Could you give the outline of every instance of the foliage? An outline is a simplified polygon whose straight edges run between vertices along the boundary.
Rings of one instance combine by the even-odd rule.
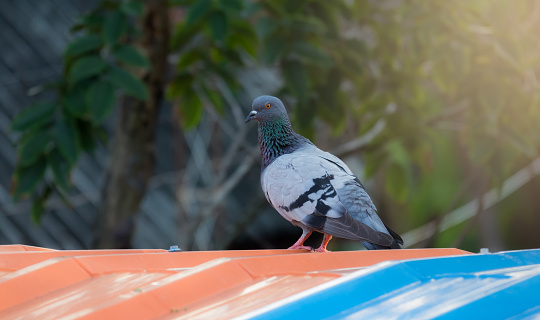
[[[148,95],[145,84],[132,72],[149,67],[148,59],[130,44],[138,37],[135,21],[141,14],[143,9],[142,3],[135,1],[102,1],[96,9],[83,16],[80,22],[72,29],[80,35],[69,44],[65,52],[63,77],[56,83],[48,87],[56,93],[56,99],[51,101],[40,101],[27,108],[13,119],[12,130],[20,133],[17,167],[13,176],[12,191],[15,200],[31,195],[33,199],[32,218],[35,222],[39,222],[45,202],[53,190],[57,192],[64,198],[70,187],[70,172],[76,164],[82,152],[92,152],[102,132],[101,125],[114,106],[116,89],[144,101]]]
[[[177,100],[183,126],[187,129],[191,128],[198,124],[204,112],[204,105],[213,108],[224,115],[224,102],[219,92],[219,85],[227,86],[232,89],[238,88],[239,84],[235,77],[235,71],[245,66],[248,59],[254,60],[258,40],[251,25],[245,18],[250,7],[242,0],[231,0],[229,1],[182,1],[178,6],[186,12],[186,18],[175,25],[172,40],[171,49],[179,54],[175,77],[167,88],[167,97],[171,100]]]
[[[322,0],[300,1],[293,2],[284,0],[253,2],[237,0],[233,1],[180,1],[182,8],[186,8],[186,19],[176,25],[172,43],[173,49],[178,51],[177,75],[168,89],[168,98],[179,98],[179,105],[185,127],[190,128],[197,124],[203,113],[203,100],[223,114],[223,105],[216,86],[222,83],[238,90],[238,82],[234,77],[237,70],[257,63],[280,68],[284,81],[282,89],[274,94],[287,95],[296,101],[295,107],[296,123],[302,134],[312,135],[312,125],[316,114],[320,115],[337,127],[343,127],[347,102],[338,85],[358,72],[360,59],[352,49],[364,48],[362,42],[355,39],[344,39],[339,32],[340,18],[347,14],[347,7],[339,1],[338,6]]]
[[[489,1],[480,1],[452,3],[417,0],[400,3],[394,7],[382,4],[366,7],[364,3],[356,2],[352,11],[360,28],[368,28],[376,37],[376,42],[367,52],[365,65],[375,71],[362,74],[357,82],[358,98],[363,118],[386,119],[387,126],[381,140],[375,141],[379,146],[372,156],[366,157],[368,167],[385,168],[387,190],[396,200],[425,201],[441,190],[447,190],[446,199],[451,199],[457,189],[472,172],[478,172],[478,179],[486,179],[489,187],[498,185],[525,163],[538,156],[539,136],[533,133],[540,123],[537,105],[540,95],[536,78],[540,65],[533,37],[540,24],[530,11],[538,6],[534,1],[515,2],[503,1],[494,5]],[[446,177],[432,181],[432,176],[440,171],[454,170],[461,167],[460,180],[452,182]],[[423,221],[434,212],[444,210],[447,201],[438,201],[438,207],[428,211],[424,208],[409,214],[423,216]],[[402,189],[414,190],[430,181],[431,192],[415,195]],[[409,172],[416,172],[413,179],[404,179],[399,170],[388,170],[397,164]],[[435,155],[443,153],[448,154],[444,159]],[[448,184],[453,185],[453,192],[448,189]],[[456,150],[449,154],[443,149]]]
[[[537,78],[540,63],[537,57],[538,48],[533,39],[535,32],[540,26],[537,16],[538,4],[533,1],[515,2],[505,1],[494,4],[489,1],[446,3],[419,0],[402,2],[354,3],[350,10],[352,14],[350,34],[364,41],[367,47],[362,64],[364,72],[357,76],[350,102],[352,108],[356,110],[356,120],[362,134],[376,121],[385,120],[385,130],[371,142],[371,148],[364,156],[367,175],[384,179],[385,205],[383,212],[393,212],[392,217],[401,224],[401,230],[412,228],[441,216],[494,187],[500,187],[505,179],[538,156],[540,141],[534,130],[540,123],[537,105],[539,97]],[[470,227],[469,223],[448,231],[431,244],[442,246],[458,246],[461,240],[470,245],[479,237],[465,237]],[[522,209],[515,209],[499,213],[513,216]]]

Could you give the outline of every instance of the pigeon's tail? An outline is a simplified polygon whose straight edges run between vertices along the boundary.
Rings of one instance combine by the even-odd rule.
[[[374,250],[395,249],[401,249],[401,245],[403,245],[403,241],[401,237],[396,232],[391,229],[385,224],[385,226],[388,231],[393,238],[392,244],[389,246],[383,246],[363,241],[360,242],[369,250]]]
[[[365,247],[368,250],[377,250],[396,249],[401,249],[401,247],[399,243],[394,239],[391,245],[389,246],[383,246],[375,244],[369,243],[370,242],[361,241],[361,242]]]

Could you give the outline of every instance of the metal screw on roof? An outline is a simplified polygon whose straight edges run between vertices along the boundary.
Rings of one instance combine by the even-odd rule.
[[[489,248],[481,248],[479,253],[482,254],[488,254],[490,253]]]
[[[177,252],[181,251],[181,248],[178,247],[178,245],[173,245],[169,248],[168,252]]]

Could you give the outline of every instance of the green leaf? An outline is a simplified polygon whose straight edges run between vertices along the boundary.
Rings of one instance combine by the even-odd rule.
[[[228,42],[228,46],[232,48],[242,47],[242,48],[253,57],[256,57],[257,53],[258,41],[258,37],[252,25],[248,22],[243,20],[239,21],[238,20],[233,22],[231,28],[233,31],[229,33]]]
[[[85,94],[88,84],[86,81],[79,83],[69,91],[65,95],[62,101],[62,106],[72,115],[80,118],[84,117],[87,113],[87,106],[84,98]]]
[[[105,41],[108,45],[113,45],[118,42],[119,39],[126,29],[127,23],[125,15],[118,11],[114,11],[107,16],[105,22],[103,33]]]
[[[47,158],[48,166],[52,169],[54,182],[60,188],[65,191],[68,191],[70,187],[70,180],[69,176],[70,172],[70,167],[66,159],[62,155],[58,148],[54,148],[48,155]]]
[[[89,113],[94,121],[94,122],[98,124],[102,122],[107,116],[110,112],[113,106],[115,98],[114,93],[114,88],[109,82],[101,81],[94,81],[89,87],[87,91],[85,96],[86,102],[89,108]]]
[[[19,167],[15,172],[13,179],[13,185],[12,187],[14,200],[18,200],[22,196],[26,195],[30,193],[34,190],[38,183],[42,181],[46,168],[46,162],[45,157],[42,156],[36,161],[28,167]]]
[[[228,61],[225,56],[225,50],[221,50],[216,47],[214,47],[209,49],[208,55],[213,65],[222,65]]]
[[[76,32],[84,30],[85,26],[84,24],[79,21],[78,21],[69,29],[70,33],[76,33]]]
[[[188,7],[186,22],[187,25],[191,25],[196,23],[200,21],[210,10],[212,2],[211,0],[198,0]]]
[[[99,14],[95,11],[94,11],[82,16],[82,24],[84,25],[85,29],[95,32],[101,32],[104,23],[104,19],[103,15]]]
[[[31,218],[33,222],[37,225],[40,223],[41,219],[43,213],[45,208],[45,204],[49,196],[52,189],[51,186],[47,185],[43,191],[42,194],[34,198],[31,209]]]
[[[240,88],[240,85],[238,80],[236,76],[230,72],[230,68],[226,67],[228,66],[220,65],[222,66],[216,66],[215,70],[217,73],[225,82],[230,89],[235,90]]]
[[[215,56],[218,58],[215,61],[218,63],[224,61],[226,62],[224,63],[231,62],[237,65],[242,65],[243,61],[241,55],[237,50],[225,49],[223,50],[219,50],[219,54]]]
[[[112,84],[122,89],[124,92],[126,94],[141,100],[146,100],[149,96],[147,87],[141,80],[136,78],[131,74],[122,68],[114,67],[109,71],[108,76],[109,79]]]
[[[70,167],[75,164],[79,156],[80,148],[79,144],[78,131],[73,120],[65,116],[61,120],[57,122],[55,129],[55,140],[56,144],[64,158],[66,159]]]
[[[135,66],[140,67],[149,67],[150,64],[147,58],[138,51],[135,47],[129,45],[125,45],[117,48],[113,53],[116,59],[124,63]]]
[[[23,138],[19,147],[19,164],[24,167],[29,165],[35,162],[45,151],[49,143],[51,138],[48,130],[40,130],[35,132],[34,132],[28,136]]]
[[[177,50],[184,47],[192,37],[200,31],[197,25],[188,25],[179,23],[175,26],[173,34],[171,37],[171,50]]]
[[[78,120],[76,124],[79,130],[79,134],[80,142],[81,146],[84,151],[91,152],[95,150],[96,144],[96,132],[97,128],[90,121]]]
[[[83,22],[86,28],[87,29],[94,32],[101,33],[103,29],[103,26],[105,22],[105,19],[103,15],[97,14],[92,14],[88,16],[84,18],[83,17]]]
[[[257,46],[258,44],[256,40],[253,40],[253,38],[247,37],[243,34],[238,33],[234,33],[229,36],[228,41],[229,46],[233,48],[237,48],[239,47],[243,49],[250,55],[255,58],[256,58],[257,54]]]
[[[200,51],[196,50],[192,50],[192,51],[185,52],[185,53],[181,55],[180,59],[177,65],[177,69],[178,71],[182,71],[188,67],[192,65],[201,60],[204,56]]]
[[[180,107],[181,119],[182,124],[186,130],[190,129],[194,127],[199,123],[202,118],[204,112],[203,105],[200,99],[194,91],[187,91],[186,95],[182,99],[179,106]]]
[[[385,149],[387,152],[391,160],[403,168],[408,168],[411,162],[409,155],[407,151],[400,140],[392,140],[385,145]]]
[[[77,39],[76,39],[70,43],[67,47],[65,55],[68,57],[75,57],[87,53],[91,51],[97,50],[101,47],[102,43],[102,38],[98,35],[94,34],[90,34]]]
[[[45,124],[51,122],[54,113],[57,107],[56,103],[50,102],[38,102],[25,109],[15,116],[12,122],[11,127],[12,130],[17,131],[33,130],[40,127]]]
[[[97,56],[87,56],[79,59],[74,62],[69,71],[69,77],[70,81],[74,82],[78,82],[82,80],[99,74],[107,68],[108,64],[104,60]]]
[[[43,213],[45,208],[45,200],[44,200],[40,197],[38,197],[33,200],[31,208],[31,219],[34,224],[39,225]]]
[[[218,92],[211,89],[207,86],[203,86],[203,91],[214,107],[221,115],[225,115],[225,111],[224,106],[223,99],[221,95]]]
[[[216,11],[211,14],[209,18],[210,22],[210,28],[212,35],[214,39],[221,42],[225,41],[227,34],[228,25],[227,21],[227,17],[223,12],[219,11]]]
[[[172,99],[180,97],[187,92],[192,90],[192,83],[194,78],[191,74],[187,73],[181,73],[172,81],[171,81],[166,90],[166,96],[168,100],[172,100]]]
[[[130,1],[122,3],[121,8],[120,6],[121,11],[127,15],[134,16],[140,16],[143,14],[144,10],[144,4],[140,1]]]

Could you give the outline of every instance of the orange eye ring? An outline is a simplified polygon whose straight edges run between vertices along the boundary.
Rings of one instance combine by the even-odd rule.
[[[270,109],[271,108],[271,104],[269,103],[267,103],[265,107],[267,108],[265,109]]]

